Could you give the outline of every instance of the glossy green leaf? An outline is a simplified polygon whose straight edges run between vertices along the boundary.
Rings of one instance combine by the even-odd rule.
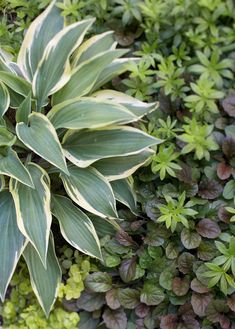
[[[94,163],[93,166],[103,175],[110,181],[117,180],[128,177],[134,173],[137,169],[148,161],[149,157],[153,155],[155,153],[150,149],[146,149],[141,152],[136,154],[122,157],[115,157],[102,159]]]
[[[101,217],[108,217],[115,218],[117,217],[116,206],[114,195],[111,186],[104,176],[103,176],[95,169],[91,167],[85,168],[79,168],[75,166],[69,166],[69,170],[70,176],[62,174],[61,175],[62,180],[67,193],[73,201],[83,208],[90,212],[95,214]]]
[[[161,140],[158,139],[147,134],[140,130],[131,127],[119,126],[113,126],[102,129],[92,130],[72,131],[68,131],[64,137],[63,142],[63,147],[65,150],[65,154],[68,159],[79,167],[86,167],[98,160],[113,157],[136,154],[151,146],[161,143]]]
[[[60,10],[56,5],[56,0],[50,2],[51,3],[43,13],[42,13],[32,22],[27,31],[23,42],[19,52],[18,59],[18,63],[21,68],[29,80],[32,81],[33,76],[43,55],[44,50],[47,45],[52,38],[63,28],[64,20],[60,14]]]
[[[16,267],[18,261],[22,252],[25,239],[19,230],[17,224],[16,217],[16,213],[15,209],[14,202],[11,195],[8,191],[4,190],[5,191],[0,192],[0,251],[1,249],[0,258],[0,266],[1,270],[0,281],[0,296],[3,302],[5,296],[6,290],[9,283]]]
[[[141,302],[146,304],[147,305],[152,306],[160,304],[165,298],[164,292],[161,288],[150,282],[145,282],[145,283],[142,290],[141,291],[140,300]]]
[[[114,192],[114,195],[116,199],[117,200],[128,207],[133,213],[136,213],[136,196],[132,186],[130,182],[126,179],[120,179],[122,180],[118,180],[111,182],[111,185]]]
[[[15,179],[23,184],[33,188],[34,186],[30,175],[29,172],[20,160],[16,152],[9,147],[5,149],[4,148],[4,152],[0,153],[0,173],[6,175]]]
[[[71,200],[65,197],[57,195],[54,195],[52,199],[52,212],[54,216],[58,219],[60,226],[60,230],[64,238],[75,248],[86,254],[100,259],[102,258],[101,253],[100,247],[99,240],[94,227],[91,221],[88,216],[72,203]]]
[[[0,83],[0,116],[3,116],[9,107],[10,103],[10,96],[7,88],[1,81]]]
[[[49,162],[64,172],[68,174],[66,163],[60,143],[59,139],[53,126],[46,116],[40,113],[35,113],[35,112],[29,115],[29,126],[22,122],[16,125],[16,130],[18,138],[29,148]]]
[[[77,48],[82,41],[85,34],[88,29],[92,24],[94,20],[93,19],[89,19],[76,23],[72,24],[66,27],[55,36],[48,44],[44,52],[43,57],[40,62],[34,76],[32,88],[33,88],[33,93],[37,100],[37,105],[38,109],[40,109],[48,95],[50,95],[54,93],[63,87],[67,83],[70,78],[71,74],[70,64],[69,61],[69,57],[73,51]]]
[[[10,184],[10,191],[13,197],[16,209],[18,227],[22,233],[32,244],[35,248],[42,262],[46,267],[46,258],[48,246],[49,235],[52,218],[50,207],[50,201],[51,197],[50,195],[49,178],[44,169],[33,163],[28,163],[27,168],[32,178],[35,189],[26,186],[21,183],[11,179]]]
[[[118,290],[118,298],[121,304],[124,308],[131,309],[135,309],[137,305],[141,304],[140,303],[140,293],[137,289],[125,288],[124,289],[120,288]]]
[[[132,122],[139,119],[124,107],[120,105],[113,102],[105,101],[100,101],[90,98],[76,98],[59,104],[53,107],[51,111],[48,113],[48,117],[51,122],[56,129],[61,128],[75,129],[94,128],[101,128],[99,127],[115,124],[122,124]]]
[[[82,63],[82,62],[86,61],[100,53],[101,53],[115,47],[116,43],[114,39],[113,31],[108,31],[94,36],[90,38],[81,45],[75,52],[73,56],[72,63],[72,67],[75,67]]]
[[[55,301],[61,279],[61,271],[55,252],[53,237],[51,234],[49,241],[48,250],[46,261],[46,269],[43,265],[38,255],[33,246],[29,242],[24,251],[23,255],[26,261],[29,270],[31,283],[34,292],[36,296],[46,315],[49,316],[50,311]]]
[[[10,72],[0,71],[0,81],[2,82],[9,87],[15,92],[26,97],[29,93],[31,90],[31,83],[30,85],[27,81],[20,77]]]
[[[109,291],[112,287],[112,276],[105,272],[96,272],[91,274],[90,274],[86,277],[85,282],[85,286],[92,292],[105,292]]]
[[[53,96],[53,104],[57,104],[70,99],[83,96],[89,93],[94,85],[101,71],[116,58],[120,57],[127,52],[124,50],[110,50],[97,55],[82,63],[77,67],[73,70],[72,75],[68,83],[58,92]]]
[[[158,105],[158,102],[152,103],[146,103],[139,100],[133,97],[120,92],[115,91],[111,90],[102,90],[100,91],[95,93],[91,96],[95,97],[100,100],[107,100],[120,104],[124,106],[135,115],[139,117],[140,118],[149,113],[157,109]]]

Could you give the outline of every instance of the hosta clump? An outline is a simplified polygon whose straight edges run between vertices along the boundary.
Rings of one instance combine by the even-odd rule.
[[[96,91],[116,75],[126,71],[126,64],[132,59],[118,59],[127,51],[115,49],[116,44],[113,39],[112,33],[108,32],[93,37],[82,43],[84,36],[94,20],[89,19],[64,27],[64,22],[55,0],[50,5],[29,27],[19,53],[17,63],[11,63],[5,53],[1,53],[0,62],[0,172],[1,176],[0,209],[0,246],[1,250],[0,263],[1,272],[0,279],[0,295],[3,300],[19,257],[23,254],[29,269],[33,288],[45,313],[49,313],[56,296],[58,284],[61,279],[61,273],[55,253],[51,225],[53,216],[58,220],[63,237],[74,247],[87,254],[97,258],[102,258],[98,238],[92,222],[84,210],[109,220],[117,219],[116,199],[133,208],[134,197],[130,197],[130,205],[123,195],[131,195],[132,188],[127,178],[152,155],[151,146],[160,143],[160,140],[126,124],[134,122],[156,107],[155,103],[148,105],[122,93],[108,90]]]

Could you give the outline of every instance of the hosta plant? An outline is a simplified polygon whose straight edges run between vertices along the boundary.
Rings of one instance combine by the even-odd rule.
[[[117,49],[111,31],[93,37],[83,42],[84,37],[94,20],[88,19],[66,26],[56,1],[52,1],[50,5],[29,27],[19,53],[17,63],[13,63],[3,51],[0,56],[0,147],[0,249],[0,296],[3,301],[9,283],[19,258],[23,254],[29,269],[32,286],[45,313],[49,314],[57,293],[58,284],[61,280],[61,273],[55,253],[51,228],[52,220],[59,223],[61,234],[75,248],[93,257],[102,258],[98,238],[91,220],[85,211],[114,222],[118,218],[116,199],[133,209],[134,198],[131,183],[127,178],[153,154],[151,147],[161,141],[127,124],[134,122],[156,107],[155,103],[147,104],[121,93],[103,89],[97,90],[117,75],[127,70],[126,65],[131,59],[119,59],[127,51]]]

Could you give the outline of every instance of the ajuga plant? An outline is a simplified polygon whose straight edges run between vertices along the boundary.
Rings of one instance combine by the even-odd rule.
[[[72,246],[89,255],[101,259],[99,240],[91,220],[84,210],[114,222],[118,217],[116,206],[116,199],[128,205],[128,201],[122,196],[131,191],[131,183],[126,179],[152,155],[151,147],[162,141],[126,124],[134,122],[156,107],[156,103],[146,104],[122,93],[98,89],[115,76],[125,71],[127,63],[133,59],[118,59],[127,52],[116,48],[111,31],[93,37],[82,43],[86,33],[95,20],[89,19],[65,26],[57,1],[52,1],[48,8],[30,25],[23,42],[16,63],[11,62],[3,51],[0,58],[0,167],[1,181],[0,204],[0,269],[0,296],[3,301],[5,293],[20,256],[23,254],[29,270],[33,289],[44,311],[48,315],[54,302],[61,276],[61,272],[55,253],[51,228],[53,217],[59,222],[61,234]]]

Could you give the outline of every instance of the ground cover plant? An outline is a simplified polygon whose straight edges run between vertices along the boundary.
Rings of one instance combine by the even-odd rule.
[[[118,92],[112,92],[112,100],[119,100],[120,92],[136,97],[141,101],[154,102],[159,101],[159,108],[143,117],[140,122],[132,125],[163,141],[159,146],[153,146],[154,152],[148,162],[135,173],[133,183],[138,205],[131,194],[120,195],[124,187],[117,179],[112,185],[116,192],[116,197],[123,205],[119,204],[118,210],[120,230],[95,215],[90,216],[100,240],[102,260],[89,259],[90,264],[89,271],[83,279],[84,285],[81,297],[69,295],[65,296],[55,304],[54,311],[62,305],[69,312],[79,313],[80,320],[78,325],[80,329],[94,328],[113,329],[166,329],[197,328],[210,329],[214,328],[233,329],[235,325],[234,307],[235,295],[234,225],[235,203],[235,93],[234,88],[235,10],[233,1],[209,1],[147,0],[143,1],[115,0],[85,3],[84,1],[64,1],[59,5],[68,26],[78,18],[87,19],[94,15],[97,19],[90,34],[113,29],[119,45],[130,50],[126,56],[142,58],[128,63],[129,74],[120,71],[120,77],[110,80],[103,88],[115,88]],[[22,309],[17,311],[15,301],[9,296],[10,306],[18,316],[17,325],[24,323],[20,315],[28,312]],[[4,307],[1,312],[5,326],[16,325],[15,315],[5,316]],[[14,32],[14,46],[11,52],[17,58],[17,47],[22,37],[20,32]],[[9,12],[13,12],[14,1],[7,1]],[[26,13],[26,6],[23,1],[18,8]],[[12,18],[6,12],[4,18],[9,24]],[[69,272],[62,277],[66,286]],[[30,15],[25,14],[24,22],[29,23]],[[108,94],[100,92],[101,98]],[[28,305],[32,295],[28,294]],[[73,266],[69,260],[67,267]],[[50,329],[51,322],[46,322]]]

